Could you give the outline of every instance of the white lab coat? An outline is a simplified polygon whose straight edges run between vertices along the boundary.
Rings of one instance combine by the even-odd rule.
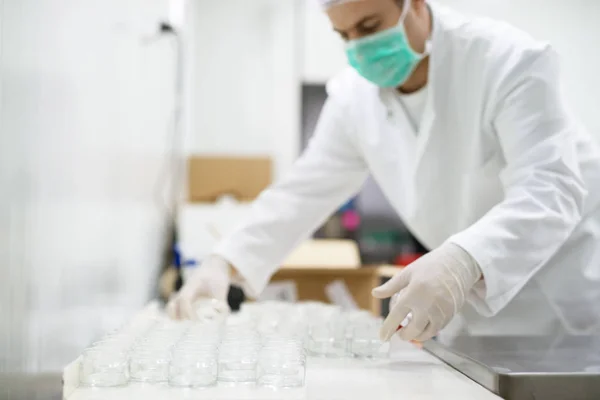
[[[368,174],[372,174],[389,200],[413,234],[431,250],[448,241],[460,245],[479,263],[485,279],[469,294],[469,304],[453,322],[453,328],[474,334],[494,333],[517,334],[554,331],[559,328],[578,333],[596,329],[600,322],[600,153],[587,132],[568,111],[561,92],[557,57],[551,47],[504,23],[483,19],[469,19],[434,3],[427,105],[416,133],[404,112],[393,109],[389,101],[390,91],[379,89],[348,68],[328,84],[329,96],[312,141],[289,175],[262,194],[254,204],[252,215],[216,251],[233,264],[242,275],[251,291],[260,292],[286,255],[342,203],[358,191]]]

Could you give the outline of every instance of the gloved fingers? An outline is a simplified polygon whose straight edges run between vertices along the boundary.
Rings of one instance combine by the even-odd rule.
[[[232,311],[226,301],[217,300],[213,302],[213,305],[218,314],[227,315]]]
[[[424,342],[432,338],[438,334],[439,330],[437,326],[431,323],[429,323],[423,332],[416,338],[413,340],[420,342]]]
[[[175,297],[169,301],[166,307],[166,312],[167,314],[171,319],[178,320],[180,319],[178,307],[177,298]]]
[[[391,277],[392,278],[382,285],[372,290],[372,296],[376,298],[383,299],[388,298],[399,292],[407,286],[410,280],[410,270],[406,269]]]
[[[380,333],[380,337],[383,342],[388,341],[395,333],[400,325],[405,319],[411,311],[411,309],[403,304],[402,300],[400,299],[398,304],[392,309],[384,321],[381,328]]]
[[[195,313],[199,319],[208,319],[221,318],[225,317],[230,313],[230,309],[227,303],[223,301],[219,300],[215,298],[203,298],[205,299],[200,299],[194,303],[194,307]]]
[[[218,318],[222,315],[214,308],[202,308],[200,309],[196,309],[196,315],[199,321],[200,320],[213,320]]]
[[[421,316],[421,314],[416,314],[408,324],[398,331],[398,335],[402,340],[409,341],[413,341],[423,333],[428,325],[429,321],[426,316]]]
[[[180,319],[198,320],[198,316],[194,309],[193,302],[191,298],[187,296],[181,296],[179,303]]]
[[[227,305],[227,301],[230,288],[230,286],[228,282],[223,282],[223,287],[219,287],[218,290],[213,289],[213,293],[212,294],[214,299],[215,299],[221,303]]]

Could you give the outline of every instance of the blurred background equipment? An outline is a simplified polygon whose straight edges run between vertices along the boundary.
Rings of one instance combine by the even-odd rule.
[[[342,41],[336,36],[317,1],[275,0],[105,0],[101,1],[7,0],[0,1],[0,374],[0,398],[8,386],[1,382],[23,382],[20,387],[34,390],[29,380],[6,379],[4,373],[55,374],[101,334],[118,327],[152,298],[169,296],[185,277],[185,270],[199,264],[222,234],[249,210],[250,202],[265,185],[284,176],[307,142],[325,99],[325,82],[346,66]],[[381,304],[371,303],[370,288],[382,276],[380,268],[356,268],[375,264],[407,264],[427,251],[407,231],[373,181],[368,181],[361,192],[341,208],[315,235],[315,239],[343,239],[357,242],[349,258],[359,260],[350,266],[284,269],[274,277],[276,296],[291,296],[290,281],[298,298],[308,297],[348,303],[348,292],[358,307],[376,310]],[[513,1],[437,0],[460,10],[504,19],[542,39],[551,41],[562,57],[565,98],[590,130],[600,136],[600,121],[597,110],[600,87],[600,54],[595,50],[599,29],[600,2],[545,0]],[[201,202],[183,202],[179,187],[186,185],[184,165],[189,155],[209,160],[254,160],[258,168],[213,166],[213,172],[196,177],[193,167],[188,193],[202,193]],[[211,185],[223,183],[223,173],[232,172],[243,185],[256,185],[249,194]],[[241,291],[232,290],[229,303],[239,305],[245,297]],[[241,195],[236,201],[221,203],[221,195]]]

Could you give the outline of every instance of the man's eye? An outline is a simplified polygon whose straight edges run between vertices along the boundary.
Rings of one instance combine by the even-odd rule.
[[[375,25],[369,26],[364,26],[360,28],[360,30],[361,34],[368,34],[375,33],[377,30],[379,26],[379,24]]]

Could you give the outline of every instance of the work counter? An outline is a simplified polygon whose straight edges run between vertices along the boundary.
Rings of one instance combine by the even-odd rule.
[[[306,389],[280,392],[229,388],[214,388],[207,390],[185,391],[172,389],[167,386],[141,386],[131,385],[125,388],[96,390],[84,388],[77,388],[77,372],[72,364],[65,372],[64,400],[98,400],[209,399],[261,399],[336,400],[371,399],[375,400],[400,399],[414,400],[431,399],[457,400],[472,399],[490,400],[499,398],[429,354],[410,345],[399,343],[396,347],[393,358],[389,361],[372,363],[343,360],[309,358]],[[61,396],[61,375],[22,376],[18,375],[0,375],[0,398],[14,400],[59,400]]]
[[[462,400],[466,399],[493,400],[501,399],[481,386],[424,351],[405,344],[400,344],[395,350],[393,357],[389,360],[372,362],[341,359],[310,358],[307,363],[307,379],[305,388],[284,390],[277,391],[252,387],[228,387],[222,386],[201,390],[188,390],[174,389],[166,386],[132,384],[124,388],[95,390],[86,388],[68,388],[72,383],[67,380],[66,400],[157,400],[212,399],[285,400],[363,400],[367,399],[388,400],[406,399],[415,400]]]
[[[327,358],[309,357],[307,361],[306,384],[302,389],[275,390],[252,386],[216,386],[204,389],[176,389],[168,386],[131,383],[125,387],[101,389],[79,387],[79,359],[65,368],[62,379],[63,400],[141,400],[166,399],[174,400],[203,399],[228,400],[271,400],[326,400],[403,399],[418,400],[439,399],[516,400],[538,398],[549,400],[595,400],[600,398],[600,337],[539,337],[523,338],[513,337],[464,337],[451,340],[428,341],[423,349],[396,339],[392,343],[389,359],[373,360],[362,360],[350,358]],[[0,395],[8,393],[11,400],[28,399],[54,399],[60,384],[60,377],[37,379],[33,377],[7,377],[0,374]],[[157,304],[152,304],[141,312],[135,319],[155,318],[161,312]]]

